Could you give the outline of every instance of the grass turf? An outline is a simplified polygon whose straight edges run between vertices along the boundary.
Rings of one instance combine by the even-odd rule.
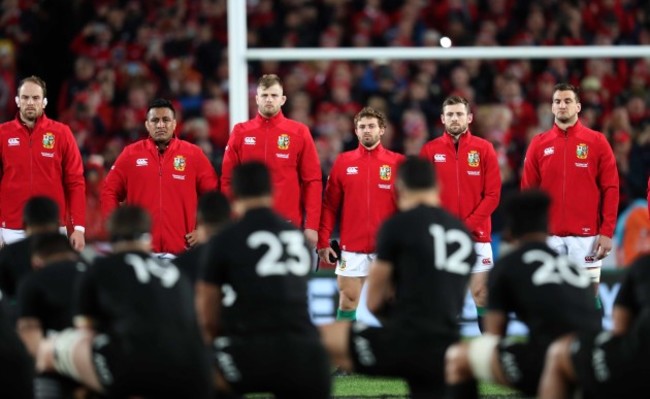
[[[407,386],[401,379],[379,378],[375,378],[358,375],[354,375],[333,378],[333,385],[332,398],[388,399],[407,398]],[[512,399],[525,398],[512,390],[493,384],[480,384],[480,397],[490,399],[505,398]],[[272,396],[265,394],[246,395],[246,399],[261,399],[272,398]]]

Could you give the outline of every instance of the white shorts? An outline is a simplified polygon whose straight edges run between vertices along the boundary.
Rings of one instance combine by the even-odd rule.
[[[475,251],[477,255],[477,260],[470,273],[477,273],[486,272],[492,269],[494,264],[492,248],[490,243],[486,243],[482,242],[480,243],[476,242],[478,243],[474,243]]]
[[[547,244],[558,253],[562,255],[566,255],[570,261],[584,268],[600,268],[602,265],[602,260],[596,260],[596,250],[594,246],[598,236],[581,237],[573,236],[565,236],[561,237],[552,235],[547,238]]]
[[[4,245],[8,245],[21,240],[25,238],[26,236],[25,230],[21,229],[16,229],[0,228],[0,237],[1,241]],[[59,229],[60,233],[67,236],[67,231],[65,226],[61,226]]]
[[[337,266],[334,274],[346,277],[368,277],[370,266],[376,257],[375,253],[368,254],[343,251],[341,253],[341,259],[337,262]]]

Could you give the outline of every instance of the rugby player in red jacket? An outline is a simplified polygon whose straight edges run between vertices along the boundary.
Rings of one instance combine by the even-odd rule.
[[[19,82],[17,95],[15,99],[19,112],[16,118],[0,125],[0,220],[1,234],[0,245],[12,243],[25,237],[23,222],[23,207],[29,199],[35,196],[47,196],[54,200],[59,208],[61,230],[68,226],[73,228],[69,238],[74,250],[81,251],[86,244],[84,239],[86,210],[85,184],[81,154],[69,126],[48,118],[44,113],[47,102],[46,82],[36,76],[30,76]]]
[[[375,258],[375,241],[377,232],[382,222],[397,210],[394,180],[398,164],[405,160],[403,155],[385,149],[380,141],[386,127],[386,119],[382,113],[366,106],[354,117],[355,131],[359,141],[358,149],[341,153],[334,163],[326,186],[318,236],[318,255],[325,262],[331,264],[330,257],[338,257],[330,243],[330,239],[339,214],[340,222],[341,259],[338,259],[336,271],[340,294],[337,320],[355,320],[363,283],[369,272],[370,264]]]
[[[501,177],[496,153],[492,144],[486,140],[471,134],[468,127],[473,118],[467,99],[457,96],[449,96],[443,103],[441,120],[445,127],[443,135],[426,143],[422,148],[420,156],[433,163],[440,186],[440,195],[442,207],[463,221],[474,239],[477,258],[470,280],[470,290],[476,306],[479,327],[482,331],[482,317],[487,300],[487,276],[494,263],[491,241],[491,216],[498,206],[501,192]]]
[[[277,75],[270,74],[261,76],[258,82],[256,101],[259,110],[256,117],[246,122],[235,125],[228,141],[222,164],[221,189],[232,200],[231,185],[232,169],[245,161],[257,160],[262,162],[270,169],[273,187],[273,196],[274,210],[296,226],[304,229],[305,236],[311,246],[315,247],[317,240],[317,233],[320,217],[322,197],[322,172],[315,144],[308,127],[301,123],[287,118],[282,114],[281,107],[286,102],[281,81]]]
[[[619,198],[619,179],[615,158],[611,147],[603,134],[588,128],[581,123],[578,116],[581,106],[577,88],[567,83],[560,83],[554,87],[552,105],[555,122],[551,129],[534,137],[527,150],[521,184],[521,188],[539,187],[551,195],[549,246],[559,253],[567,255],[572,261],[586,269],[590,275],[597,294],[602,260],[612,249],[612,237],[616,223]],[[597,296],[597,306],[601,306]]]
[[[150,137],[127,146],[115,162],[107,176],[101,194],[102,212],[106,220],[120,202],[140,206],[148,211],[152,219],[152,249],[157,256],[172,258],[197,243],[196,222],[196,213],[199,195],[218,188],[218,178],[212,165],[200,147],[175,137],[174,132],[177,124],[174,107],[170,101],[163,99],[156,99],[149,106],[145,125]]]

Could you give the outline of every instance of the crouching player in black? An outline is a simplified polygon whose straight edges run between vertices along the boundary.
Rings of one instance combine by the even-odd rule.
[[[368,308],[374,313],[379,313],[387,302],[391,304],[390,314],[383,320],[384,328],[368,327],[360,323],[343,321],[321,326],[322,337],[334,363],[346,370],[365,374],[400,377],[406,380],[413,398],[441,398],[444,394],[444,355],[448,346],[460,339],[458,316],[461,312],[472,266],[476,258],[472,239],[461,222],[440,208],[433,167],[425,160],[409,156],[398,169],[397,184],[399,212],[385,221],[379,230],[377,244],[377,258],[371,267],[368,278]]]
[[[572,397],[570,392],[576,388],[583,391],[584,398],[632,398],[645,397],[650,390],[650,308],[650,255],[644,255],[631,264],[624,278],[613,308],[613,328],[611,332],[568,335],[557,340],[549,349],[545,368],[540,386],[539,397],[544,398],[562,399]]]
[[[330,388],[329,365],[326,353],[320,341],[318,331],[309,318],[307,298],[307,282],[312,260],[302,232],[272,211],[272,192],[269,171],[261,162],[242,163],[234,169],[232,183],[234,213],[241,218],[218,233],[208,242],[197,284],[197,303],[199,317],[206,341],[213,346],[216,365],[218,390],[224,393],[272,392],[278,398],[329,398]]]
[[[490,381],[515,388],[530,396],[536,393],[543,368],[546,350],[555,338],[572,331],[599,331],[601,323],[600,317],[593,305],[593,292],[589,276],[581,268],[571,264],[565,256],[558,255],[546,244],[550,198],[543,191],[532,190],[515,194],[508,199],[505,206],[506,234],[516,247],[496,263],[488,278],[488,303],[485,321],[486,333],[481,337],[454,345],[448,350],[446,376],[453,398],[477,398],[476,380]],[[525,341],[512,337],[507,337],[508,315],[511,311],[528,327],[529,335]]]
[[[72,327],[74,291],[78,281],[87,269],[87,265],[73,248],[68,238],[57,231],[30,235],[32,265],[34,272],[26,275],[18,289],[18,312],[17,329],[30,354],[35,357],[41,340],[48,334],[59,332]],[[36,399],[66,398],[73,397],[73,391],[80,386],[77,382],[55,373],[44,373],[37,376],[34,381]]]
[[[189,282],[173,264],[151,257],[151,219],[144,209],[133,206],[123,206],[115,210],[108,220],[108,230],[114,253],[106,258],[98,258],[81,279],[76,302],[75,327],[43,341],[38,350],[37,367],[40,371],[53,370],[78,380],[90,388],[111,397],[125,397],[129,396],[207,398],[212,397],[212,380],[209,361],[201,339],[194,308],[192,289]]]

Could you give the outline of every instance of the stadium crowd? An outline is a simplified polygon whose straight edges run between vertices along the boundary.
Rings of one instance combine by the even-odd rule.
[[[582,90],[583,123],[605,134],[615,151],[621,178],[621,211],[636,198],[645,198],[646,180],[650,166],[650,61],[646,59],[409,61],[377,60],[366,62],[332,61],[285,62],[265,61],[250,64],[250,87],[253,92],[256,77],[274,72],[283,78],[288,99],[284,114],[309,126],[315,138],[325,176],[339,153],[357,146],[351,118],[366,104],[387,114],[389,123],[382,141],[387,148],[407,154],[417,154],[424,142],[443,133],[438,114],[443,98],[454,93],[469,99],[476,115],[472,132],[493,142],[500,160],[504,191],[518,186],[524,152],[531,137],[553,124],[549,100],[553,84],[566,80]],[[48,113],[71,126],[82,152],[88,184],[88,241],[104,239],[97,193],[105,174],[125,145],[147,135],[142,122],[148,102],[158,96],[172,99],[179,110],[178,135],[201,146],[218,171],[229,132],[226,0],[180,1],[79,1],[70,6],[67,27],[52,22],[55,12],[41,2],[4,0],[0,10],[0,120],[12,119],[16,109],[12,98],[17,80],[46,61],[33,54],[34,50],[54,45],[46,40],[62,29],[67,39],[53,86],[59,90]],[[644,1],[625,0],[517,2],[510,0],[480,1],[310,0],[248,1],[248,42],[250,47],[438,46],[442,35],[450,38],[454,46],[581,45],[650,45],[650,6]]]

